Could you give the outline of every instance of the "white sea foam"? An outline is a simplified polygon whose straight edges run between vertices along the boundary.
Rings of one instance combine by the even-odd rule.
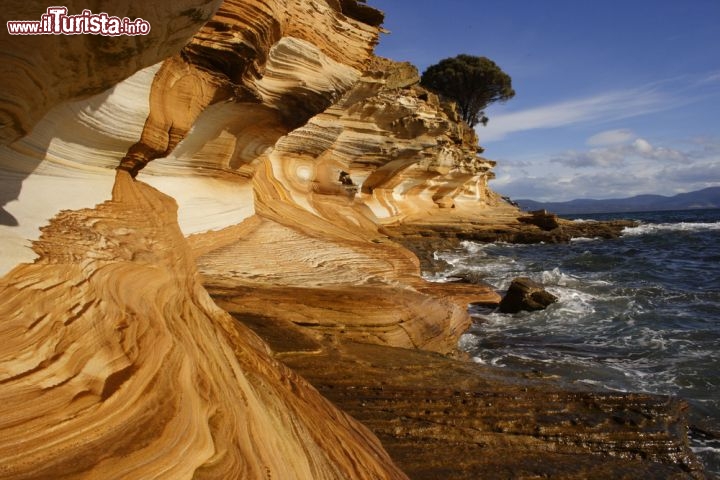
[[[573,243],[588,242],[600,240],[600,237],[591,237],[593,238],[587,237],[575,237],[570,240]]]
[[[489,328],[502,327],[512,323],[512,316],[505,314],[495,312],[483,315],[482,316],[482,320],[483,330],[487,330]]]
[[[595,312],[594,304],[596,297],[590,294],[576,290],[566,289],[561,290],[549,289],[549,291],[559,297],[559,301],[556,313],[565,318],[570,318],[574,319],[577,315],[584,314],[590,314]]]
[[[483,254],[484,256],[484,250],[493,244],[489,243],[480,243],[466,240],[461,242],[460,245],[463,248],[469,253],[474,255]]]
[[[695,453],[712,452],[716,453],[720,453],[720,448],[707,446],[701,446],[699,447],[691,447],[692,451]]]
[[[474,363],[485,365],[489,365],[497,367],[503,367],[505,366],[501,363],[501,357],[497,357],[493,358],[488,361],[484,360],[482,357],[478,356],[473,356],[472,359]]]
[[[472,355],[475,362],[490,366],[523,371],[535,370],[548,376],[557,375],[581,386],[627,392],[632,391],[683,396],[695,406],[700,404],[716,418],[720,407],[717,397],[717,356],[716,327],[709,324],[717,317],[717,298],[714,293],[688,291],[688,285],[695,284],[684,269],[673,270],[664,248],[678,248],[680,258],[697,236],[704,248],[720,228],[720,223],[715,215],[704,222],[644,224],[624,230],[625,239],[608,242],[579,238],[568,248],[464,242],[461,247],[437,255],[453,264],[444,275],[483,280],[503,290],[515,276],[529,276],[560,299],[544,311],[524,312],[513,315],[477,310],[476,322],[468,336],[463,338],[460,347]],[[720,465],[720,447],[719,443],[701,444],[694,438],[693,449],[715,465]],[[697,276],[714,274],[715,249],[708,247],[710,256]],[[654,234],[664,241],[638,244],[640,236]],[[689,261],[680,267],[691,269],[695,264]],[[695,327],[708,330],[707,339]],[[657,252],[646,252],[643,248],[658,248]],[[675,282],[675,275],[688,284]],[[670,275],[651,274],[668,271]],[[638,272],[633,271],[636,259]],[[664,217],[668,220],[683,217]]]
[[[597,380],[591,379],[579,379],[575,381],[577,383],[581,383],[591,385],[600,386],[604,386],[604,383]]]
[[[423,273],[422,276],[423,279],[429,282],[436,283],[448,283],[452,278],[442,273]]]
[[[618,392],[626,392],[630,391],[626,388],[619,387],[608,383],[590,379],[580,379],[575,381],[575,383],[579,383],[592,386],[599,387],[603,389]]]
[[[579,282],[579,278],[563,273],[558,266],[552,270],[548,271],[543,271],[541,280],[543,284],[548,285],[566,286],[571,285],[577,284]]]
[[[464,333],[460,338],[458,342],[458,346],[461,350],[466,351],[470,351],[478,346],[480,340],[478,336],[470,333]]]
[[[623,229],[622,234],[627,236],[650,234],[661,232],[674,231],[688,231],[690,232],[701,231],[720,230],[720,222],[714,222],[710,223],[702,222],[681,222],[677,223],[644,224],[634,227],[627,227]]]

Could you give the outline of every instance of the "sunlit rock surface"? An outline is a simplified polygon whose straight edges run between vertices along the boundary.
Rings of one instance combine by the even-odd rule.
[[[274,26],[261,36],[255,10],[268,9],[268,19],[286,26],[291,18],[279,4],[239,2],[225,7],[206,27],[228,32],[220,23],[227,14],[243,24],[237,30],[259,41],[253,46],[241,40],[225,49],[237,53],[239,45],[256,48],[257,58],[247,55],[254,90],[262,93],[245,105],[237,93],[247,88],[240,77],[226,80],[222,87],[233,87],[230,97],[202,94],[218,73],[180,61],[195,56],[191,47],[161,63],[190,37],[190,31],[174,48],[167,39],[150,46],[155,56],[152,61],[139,60],[120,73],[107,72],[100,80],[76,75],[74,84],[37,104],[22,104],[19,108],[30,113],[11,128],[4,140],[33,131],[0,151],[3,186],[2,249],[3,259],[0,366],[0,399],[5,413],[0,420],[0,478],[404,478],[368,429],[335,408],[302,379],[272,358],[265,344],[214,304],[199,281],[195,263],[177,220],[177,202],[122,171],[114,172],[122,158],[149,151],[176,155],[145,176],[172,193],[192,190],[181,217],[186,232],[236,224],[253,213],[251,176],[241,170],[288,129],[283,97],[294,98],[293,89],[313,94],[330,104],[333,91],[348,87],[371,51],[377,28],[343,16],[338,6],[297,2],[288,31],[307,38],[284,37],[285,31]],[[50,90],[59,70],[103,65],[83,56],[86,47],[63,45],[78,57],[58,59],[58,66],[31,62],[28,75],[46,80]],[[35,101],[36,91],[24,92],[22,82],[3,77],[3,88],[12,105]],[[207,112],[208,123],[196,122],[199,136],[173,152],[173,142],[184,138],[200,113],[220,98],[227,103]],[[338,37],[309,26],[317,22],[334,24],[346,36],[359,38],[357,55]],[[295,76],[283,77],[299,49],[307,52],[307,67]],[[205,209],[206,218],[224,207],[233,212],[209,224],[194,212]],[[136,13],[156,24],[161,34],[164,17]],[[297,86],[311,74],[317,77],[307,88]],[[211,41],[202,31],[194,40],[204,45]],[[336,57],[342,64],[320,50],[330,44]],[[195,15],[196,29],[211,15]],[[87,99],[73,97],[111,88]],[[20,19],[32,14],[19,10],[10,14]],[[182,26],[167,24],[178,36]],[[322,106],[313,104],[309,116]],[[111,8],[100,3],[92,9]],[[169,7],[169,17],[179,15]]]
[[[41,227],[61,210],[91,207],[107,199],[114,182],[114,169],[123,155],[136,140],[142,131],[149,109],[148,97],[153,77],[160,64],[142,70],[103,93],[86,100],[74,100],[56,106],[34,126],[33,133],[11,144],[0,147],[0,211],[5,213],[0,219],[0,237],[3,243],[3,251],[0,260],[0,273],[4,273],[21,261],[32,261],[36,256],[28,241],[38,239]]]
[[[403,477],[368,431],[324,400],[311,386],[271,358],[265,345],[216,306],[199,283],[192,258],[174,218],[175,202],[170,198],[120,172],[115,184],[112,199],[92,209],[61,213],[48,225],[34,247],[42,257],[33,264],[18,266],[0,282],[2,299],[0,333],[4,340],[0,349],[3,415],[0,421],[0,475],[4,478],[29,478],[83,475],[95,478],[350,478]]]
[[[431,429],[408,413],[434,401],[450,411],[456,395],[433,390],[443,379],[434,375],[445,367],[464,371],[447,387],[482,394],[481,371],[438,354],[456,354],[457,340],[470,324],[467,303],[498,304],[500,297],[490,286],[454,283],[432,284],[421,278],[421,259],[392,239],[410,244],[418,235],[531,228],[516,219],[520,214],[487,187],[494,163],[481,157],[474,132],[459,121],[454,108],[418,86],[415,67],[372,56],[383,14],[356,0],[264,0],[186,3],[126,7],[103,1],[67,4],[70,11],[83,8],[145,18],[153,25],[151,36],[111,39],[85,36],[2,38],[0,81],[0,297],[0,478],[249,478],[304,479],[407,478],[395,462],[414,475],[459,471],[457,457],[443,456],[442,445],[466,448],[453,440],[463,429],[463,409],[451,424]],[[510,462],[514,447],[551,448],[561,457],[579,455],[591,468],[593,459],[633,454],[633,471],[689,472],[694,468],[676,402],[652,409],[651,415],[672,420],[648,422],[660,447],[640,441],[645,433],[631,426],[621,432],[627,444],[604,446],[602,428],[591,438],[599,447],[563,447],[563,437],[582,443],[587,434],[537,440],[533,428],[546,426],[543,394],[523,401],[535,406],[521,444],[500,432],[474,435]],[[9,19],[38,19],[46,7],[14,0],[2,8]],[[327,395],[372,427],[373,432],[332,404],[281,360],[302,371]],[[412,447],[424,448],[418,459],[436,458],[424,471],[407,460]],[[602,408],[578,408],[582,415],[608,417]],[[393,418],[374,424],[376,408]],[[390,396],[363,393],[388,386]],[[392,459],[375,435],[392,447]]]
[[[423,348],[445,352],[453,351],[460,335],[469,325],[466,297],[455,300],[450,286],[433,295],[431,286],[421,279],[417,257],[387,239],[381,228],[383,221],[370,207],[376,200],[374,193],[363,193],[365,177],[395,159],[381,157],[382,149],[400,151],[408,158],[405,167],[395,172],[399,178],[408,170],[425,171],[432,158],[449,149],[460,156],[463,152],[479,165],[467,179],[487,173],[488,163],[475,157],[476,142],[456,147],[444,146],[461,126],[449,120],[437,101],[426,106],[422,100],[408,108],[401,106],[407,96],[428,94],[411,86],[417,82],[417,72],[408,66],[376,59],[366,74],[333,106],[277,141],[274,148],[261,155],[253,175],[256,216],[226,232],[204,235],[219,238],[214,250],[204,245],[198,263],[211,291],[226,298],[219,304],[235,313],[262,314],[283,318],[313,330],[318,336],[333,335],[406,348]],[[463,166],[450,162],[443,172],[404,176],[397,182],[412,185],[419,193],[386,205],[391,210],[382,210],[386,217],[402,217],[402,207],[431,198],[426,208],[438,210],[427,191],[436,183],[442,184],[446,172]],[[411,123],[421,109],[435,129],[430,136],[424,123],[410,132],[400,119]],[[472,301],[497,302],[497,293],[478,285]],[[381,101],[387,105],[386,111],[368,115],[361,113]],[[192,242],[203,242],[200,234]]]
[[[141,69],[154,64],[178,52],[206,21],[212,17],[222,0],[180,0],[169,2],[117,2],[110,0],[69,0],[62,3],[70,15],[79,14],[86,8],[96,14],[103,13],[120,17],[141,18],[152,24],[149,35],[109,37],[96,35],[9,35],[4,25],[10,20],[39,20],[52,3],[21,0],[8,0],[3,2],[0,15],[3,27],[0,33],[0,83],[3,87],[0,93],[0,144],[8,143],[27,135],[38,121],[55,105],[65,100],[101,93]]]

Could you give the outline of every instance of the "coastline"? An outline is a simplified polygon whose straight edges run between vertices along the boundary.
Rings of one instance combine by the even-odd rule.
[[[253,330],[270,346],[276,358],[310,382],[319,392],[373,431],[397,465],[413,479],[537,478],[705,478],[703,468],[688,444],[688,404],[670,396],[618,392],[567,383],[564,379],[534,371],[519,372],[477,364],[459,350],[444,355],[415,348],[400,348],[355,341],[352,336],[332,334],[317,335],[317,325],[302,325],[275,313],[265,316],[248,305],[248,295],[257,297],[258,291],[239,295],[226,285],[205,284],[215,301],[239,322]],[[435,224],[411,236],[409,226],[393,231],[403,233],[395,239],[419,254],[423,268],[442,268],[431,261],[433,249],[456,245],[468,237],[488,239],[496,232],[504,242],[510,233],[560,242],[569,231],[539,234],[535,226],[513,222],[503,228],[477,229],[464,225],[453,229]],[[572,222],[560,219],[561,226],[577,227],[582,236],[613,238],[632,222]],[[478,288],[482,285],[444,283],[426,285],[428,294],[447,295],[442,288]],[[298,294],[300,304],[309,302],[307,295]],[[334,309],[344,309],[342,302],[334,304]],[[493,305],[493,299],[487,296],[486,303]],[[472,297],[460,298],[470,304]],[[357,297],[351,301],[367,302]]]
[[[383,226],[382,232],[417,255],[421,262],[423,273],[433,273],[444,266],[435,257],[434,252],[457,247],[463,241],[474,241],[483,243],[502,242],[519,244],[566,243],[578,238],[591,238],[610,239],[619,237],[625,228],[638,226],[638,222],[624,219],[615,219],[603,221],[579,222],[559,217],[551,213],[544,212],[538,215],[520,212],[513,212],[498,216],[490,216],[490,221],[457,220],[447,216],[441,221],[404,222],[398,225]]]
[[[273,350],[275,357],[307,380],[324,396],[372,430],[399,467],[413,479],[534,478],[539,475],[554,478],[704,478],[702,468],[689,447],[687,435],[687,404],[671,397],[572,388],[559,380],[531,372],[521,374],[475,364],[466,358],[455,358],[421,350],[390,347],[333,339],[322,343],[297,326],[281,320],[230,311],[234,318],[260,336]],[[228,301],[226,293],[215,301]]]
[[[137,11],[154,26],[146,38],[106,40],[100,50],[90,49],[83,36],[22,36],[0,45],[7,66],[2,75],[0,173],[5,190],[0,197],[0,241],[3,252],[0,315],[0,403],[11,414],[0,416],[0,476],[9,480],[43,477],[108,478],[397,479],[451,477],[608,477],[702,478],[702,470],[688,445],[685,403],[668,397],[581,390],[534,371],[518,374],[477,365],[457,345],[472,323],[467,304],[497,305],[501,296],[488,284],[428,282],[421,274],[430,270],[436,247],[469,240],[560,243],[574,236],[612,236],[623,225],[570,223],[546,213],[523,215],[488,187],[496,162],[483,157],[475,130],[463,122],[456,107],[421,86],[415,66],[374,56],[384,15],[360,0],[231,2],[181,0]],[[13,1],[3,13],[21,18],[27,5]]]
[[[718,447],[720,410],[716,395],[717,375],[716,349],[718,334],[717,323],[720,301],[714,281],[720,272],[714,260],[718,255],[717,242],[720,231],[720,209],[646,212],[629,215],[641,225],[626,229],[621,237],[612,241],[581,239],[566,245],[547,244],[528,246],[503,243],[487,244],[464,242],[458,247],[439,252],[437,261],[447,266],[431,277],[440,282],[461,278],[488,282],[505,289],[512,278],[522,274],[544,283],[548,291],[560,297],[562,302],[546,311],[512,317],[485,309],[472,309],[476,324],[462,342],[463,347],[479,362],[514,370],[538,370],[579,385],[601,386],[615,391],[633,391],[678,396],[690,403],[690,444],[705,466],[710,477],[719,473],[720,451]],[[619,214],[592,215],[592,221],[626,216]]]

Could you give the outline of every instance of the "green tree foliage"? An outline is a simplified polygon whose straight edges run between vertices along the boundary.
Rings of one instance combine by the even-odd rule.
[[[484,113],[484,109],[491,103],[498,101],[505,101],[516,95],[512,87],[511,77],[501,70],[499,66],[488,58],[462,54],[452,58],[447,58],[427,68],[421,78],[421,85],[438,93],[442,96],[457,102],[463,120],[471,126],[476,126],[479,122],[486,126],[488,119]]]

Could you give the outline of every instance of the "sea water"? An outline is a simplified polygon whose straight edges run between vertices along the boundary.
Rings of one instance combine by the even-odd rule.
[[[442,281],[461,276],[487,282],[504,291],[516,276],[527,276],[541,283],[560,300],[543,311],[509,315],[485,309],[471,309],[475,322],[471,330],[461,338],[460,346],[471,354],[477,362],[510,369],[529,370],[563,379],[579,386],[672,395],[686,399],[691,406],[691,445],[711,475],[720,475],[720,210],[692,210],[692,211],[583,216],[574,221],[588,221],[625,218],[641,221],[639,226],[625,229],[621,237],[613,240],[578,238],[567,244],[512,245],[465,242],[457,249],[434,253],[450,267],[430,280]]]

